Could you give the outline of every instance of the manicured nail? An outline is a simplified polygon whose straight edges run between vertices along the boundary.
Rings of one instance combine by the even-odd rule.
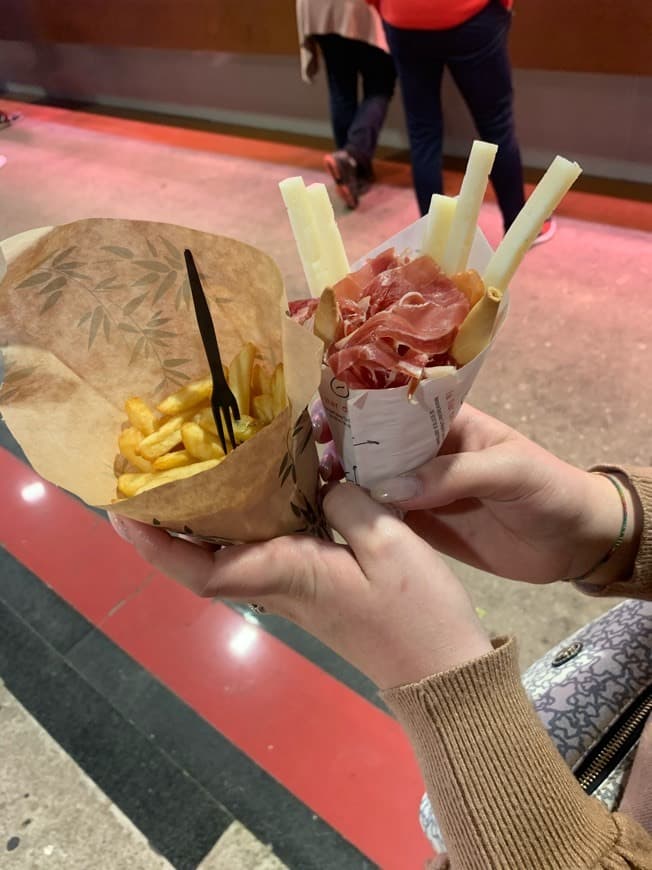
[[[382,503],[391,503],[404,501],[415,497],[420,494],[422,487],[420,480],[416,477],[406,476],[402,476],[383,481],[372,488],[370,492],[372,498]]]
[[[333,468],[333,458],[331,454],[326,453],[323,457],[320,464],[320,473],[323,480],[327,482],[331,479]]]
[[[132,543],[130,535],[130,530],[128,524],[119,516],[109,511],[108,517],[111,524],[118,535],[124,540],[130,543]]]
[[[318,441],[322,433],[324,424],[324,420],[323,416],[316,413],[311,413],[311,421],[313,432],[314,439]]]

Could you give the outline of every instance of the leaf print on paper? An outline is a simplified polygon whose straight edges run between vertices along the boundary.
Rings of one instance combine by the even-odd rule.
[[[181,252],[171,243],[163,236],[159,236],[160,239],[167,251],[170,258],[179,266],[183,265],[183,258]]]
[[[4,380],[0,386],[0,402],[5,404],[16,398],[20,398],[32,385],[31,378],[37,370],[38,366],[29,366],[17,367],[13,365],[6,364]]]
[[[190,308],[191,298],[191,293],[189,283],[186,276],[178,289],[175,301],[175,306],[177,310],[184,304],[186,308]]]
[[[323,515],[312,505],[302,492],[297,492],[297,501],[290,501],[290,507],[294,515],[299,519],[303,520],[305,524],[302,528],[295,530],[299,533],[306,533],[327,540],[331,540]]]
[[[133,282],[133,286],[139,286],[148,285],[153,283],[158,280],[159,274],[155,272],[150,272],[143,276],[139,279]]]
[[[125,306],[123,310],[123,315],[127,316],[131,315],[144,301],[148,294],[148,290],[146,292],[134,298],[128,302]]]
[[[131,324],[127,322],[122,322],[118,324],[118,329],[125,332],[132,333],[138,333],[139,331],[136,327]]]
[[[133,260],[134,264],[140,267],[149,271],[157,272],[161,273],[165,273],[169,272],[169,268],[163,264],[157,261],[151,260],[152,261]]]
[[[140,336],[136,342],[132,350],[131,356],[129,362],[130,366],[136,361],[140,354],[142,350],[145,343],[145,339],[144,336]]]
[[[67,284],[67,278],[64,276],[61,276],[54,278],[50,281],[39,291],[39,295],[44,295],[55,291],[59,289]]]
[[[93,312],[91,319],[89,332],[88,345],[88,349],[90,350],[94,342],[104,317],[104,310],[102,306],[98,305]]]
[[[278,474],[279,477],[282,477],[287,467],[289,462],[291,461],[289,451],[284,456],[281,463]]]
[[[72,246],[66,249],[65,249],[57,254],[52,261],[52,266],[57,267],[68,259],[72,252],[76,250],[77,246]]]
[[[102,250],[105,250],[115,255],[124,259],[131,259],[135,256],[132,251],[126,248],[118,246],[102,246]]]
[[[108,289],[118,289],[123,285],[117,284],[113,284],[118,276],[114,275],[104,279],[97,284],[95,288],[96,291]]]
[[[163,279],[154,294],[153,299],[154,303],[162,299],[175,284],[177,280],[178,273],[175,271],[170,271]]]
[[[19,289],[34,287],[44,283],[49,280],[51,276],[51,272],[39,272],[41,273],[33,274],[16,287]]]
[[[63,291],[57,290],[50,294],[39,311],[39,315],[41,315],[49,310],[59,301],[63,294]]]

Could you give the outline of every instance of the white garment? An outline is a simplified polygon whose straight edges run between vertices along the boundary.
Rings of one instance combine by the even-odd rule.
[[[314,35],[335,34],[351,39],[360,40],[389,53],[381,19],[376,10],[363,0],[296,0],[296,11],[301,61],[301,71],[303,80],[310,83],[318,70],[318,58],[316,42],[310,37]]]

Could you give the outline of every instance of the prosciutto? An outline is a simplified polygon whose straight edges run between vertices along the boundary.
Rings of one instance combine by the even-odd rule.
[[[469,312],[470,304],[468,299],[439,268],[433,259],[425,255],[412,260],[396,255],[393,249],[388,249],[366,263],[361,269],[347,276],[333,287],[343,324],[338,339],[327,349],[326,359],[335,376],[352,388],[385,388],[405,385],[411,380],[421,378],[425,367],[450,363],[448,355],[458,329]],[[302,324],[314,314],[316,299],[291,304],[291,315]]]
[[[314,315],[318,306],[319,300],[314,297],[309,299],[289,301],[289,311],[291,318],[301,325],[306,324]]]

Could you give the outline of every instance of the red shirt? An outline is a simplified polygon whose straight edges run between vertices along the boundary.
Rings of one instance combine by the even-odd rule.
[[[440,30],[454,27],[466,21],[475,15],[488,5],[489,0],[366,0],[378,9],[383,19],[395,27],[407,29]],[[514,0],[500,0],[506,9],[511,9]]]

